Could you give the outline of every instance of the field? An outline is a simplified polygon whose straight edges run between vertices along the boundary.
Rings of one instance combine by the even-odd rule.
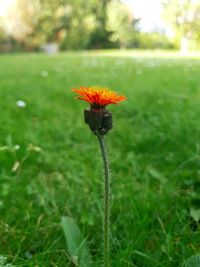
[[[8,262],[15,266],[40,267],[58,267],[73,266],[67,250],[66,241],[60,223],[61,216],[66,215],[74,219],[87,239],[96,266],[100,266],[102,258],[102,164],[97,140],[83,120],[83,110],[88,107],[87,103],[76,100],[71,88],[83,85],[93,85],[106,86],[128,97],[127,101],[117,105],[112,105],[108,107],[113,113],[114,129],[106,136],[112,171],[112,267],[181,267],[185,259],[199,252],[200,230],[199,226],[200,212],[200,90],[200,57],[182,57],[176,54],[131,53],[127,55],[122,53],[92,53],[71,53],[52,56],[29,54],[5,55],[0,57],[0,242],[0,255],[6,257]]]

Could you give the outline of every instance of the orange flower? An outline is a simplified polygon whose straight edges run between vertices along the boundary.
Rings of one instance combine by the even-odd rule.
[[[87,87],[73,88],[72,90],[80,96],[76,97],[79,99],[87,102],[90,103],[93,108],[100,108],[104,107],[109,104],[116,104],[127,99],[124,95],[119,95],[115,92],[112,91],[107,88],[96,87],[92,86],[94,87]]]

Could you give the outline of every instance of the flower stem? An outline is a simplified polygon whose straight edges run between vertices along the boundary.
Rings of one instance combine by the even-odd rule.
[[[104,168],[104,219],[103,223],[104,233],[104,267],[110,267],[110,225],[109,221],[110,217],[110,174],[108,156],[104,136],[99,134],[98,137],[102,155]]]

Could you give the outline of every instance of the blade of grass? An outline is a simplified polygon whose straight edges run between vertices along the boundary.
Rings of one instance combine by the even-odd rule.
[[[195,255],[187,259],[184,263],[182,267],[199,267],[200,265],[200,254],[196,254],[198,255]]]
[[[64,232],[67,243],[68,251],[72,261],[73,262],[75,266],[84,267],[90,267],[94,266],[92,260],[92,258],[87,245],[86,241],[83,237],[79,228],[72,218],[66,217],[68,216],[64,216],[61,218],[61,222]]]

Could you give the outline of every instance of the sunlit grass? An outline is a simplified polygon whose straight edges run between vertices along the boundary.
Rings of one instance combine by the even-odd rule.
[[[112,249],[113,267],[177,267],[188,257],[199,251],[199,226],[192,216],[191,210],[199,207],[200,178],[199,174],[200,164],[200,134],[199,129],[200,107],[200,83],[199,74],[200,62],[198,58],[178,56],[178,54],[160,54],[130,52],[126,56],[123,52],[111,51],[98,53],[73,53],[48,56],[42,54],[8,55],[0,56],[0,145],[11,149],[0,149],[0,254],[6,256],[11,263],[20,266],[39,266],[43,267],[56,266],[71,266],[60,224],[60,217],[65,214],[74,218],[89,241],[91,251],[96,262],[101,262],[101,243],[102,184],[100,155],[96,153],[98,146],[94,137],[83,122],[83,109],[87,107],[87,103],[77,103],[70,88],[82,85],[95,85],[106,86],[128,96],[128,100],[117,107],[111,105],[114,119],[114,128],[107,137],[112,170]],[[16,103],[22,99],[27,105],[20,108]],[[41,151],[29,150],[30,144],[41,149]],[[16,162],[20,162],[21,166],[15,167]],[[20,149],[12,150],[17,144]]]

